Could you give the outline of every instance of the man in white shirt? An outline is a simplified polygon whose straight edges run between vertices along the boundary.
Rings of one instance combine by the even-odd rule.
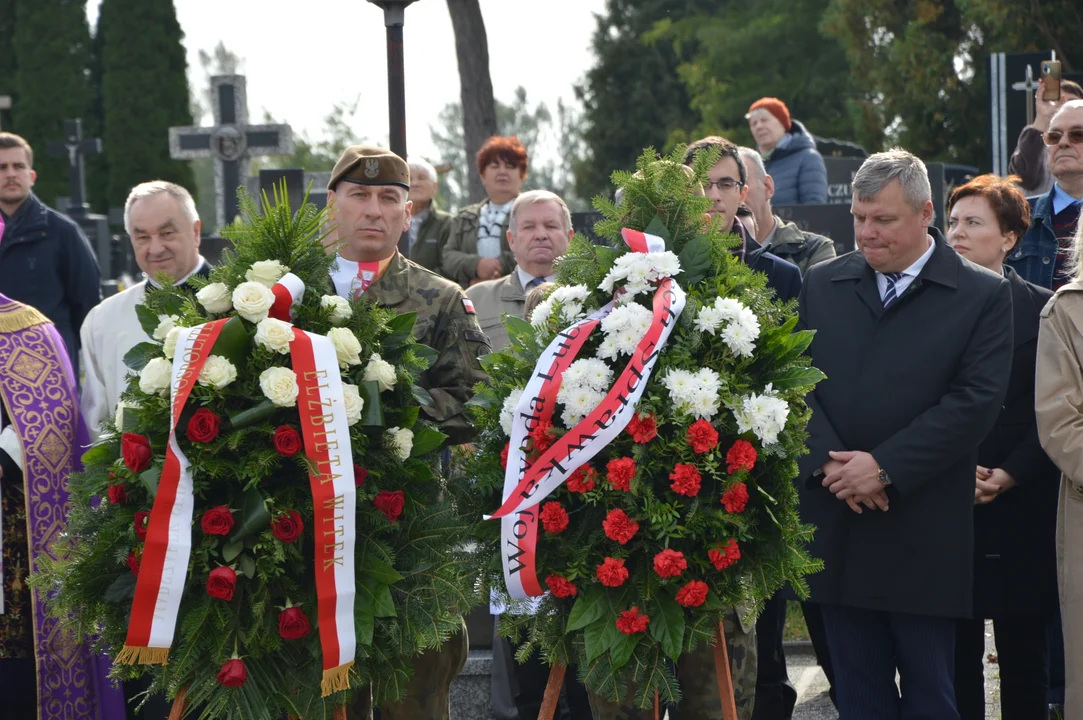
[[[81,328],[81,356],[86,375],[80,404],[92,438],[96,439],[101,423],[113,414],[127,383],[128,369],[123,360],[126,353],[139,343],[151,340],[140,325],[135,308],[143,301],[147,282],[157,286],[162,279],[181,286],[195,274],[207,276],[210,266],[199,253],[201,224],[193,199],[186,189],[167,181],[154,181],[135,186],[125,204],[125,227],[130,237],[138,265],[145,275],[143,281],[105,300],[91,310]]]
[[[482,331],[487,335],[494,350],[498,350],[508,345],[508,334],[502,318],[506,314],[522,318],[526,293],[537,286],[553,280],[553,264],[566,250],[573,234],[570,211],[564,201],[556,194],[543,190],[534,190],[518,196],[511,208],[508,233],[508,242],[516,261],[515,269],[504,277],[475,284],[466,291],[475,308]]]

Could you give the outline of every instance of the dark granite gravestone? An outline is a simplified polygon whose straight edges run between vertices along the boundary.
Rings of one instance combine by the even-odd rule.
[[[824,157],[824,161],[827,172],[828,184],[828,204],[850,205],[852,194],[851,185],[853,177],[864,161],[864,159],[850,156],[838,156],[836,157]]]
[[[83,138],[80,118],[65,120],[65,137],[63,141],[48,142],[47,154],[63,157],[67,160],[69,176],[69,196],[56,199],[54,206],[58,211],[67,214],[83,231],[96,255],[102,280],[110,280],[114,278],[112,238],[106,216],[91,213],[86,200],[84,156],[90,154],[99,154],[102,150],[101,140],[97,138]]]

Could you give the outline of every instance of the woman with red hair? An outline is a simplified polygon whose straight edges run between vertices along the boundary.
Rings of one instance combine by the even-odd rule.
[[[511,272],[515,266],[515,260],[507,241],[508,220],[512,204],[519,194],[527,174],[528,158],[526,149],[515,136],[506,137],[494,136],[488,139],[476,155],[477,169],[488,196],[486,200],[463,208],[452,220],[447,241],[444,247],[442,263],[443,275],[465,288],[479,281],[499,278]]]

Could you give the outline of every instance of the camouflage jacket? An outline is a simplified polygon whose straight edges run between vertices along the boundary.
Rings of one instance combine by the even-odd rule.
[[[448,435],[450,444],[469,443],[475,432],[464,405],[472,397],[474,384],[487,381],[487,377],[479,362],[479,357],[489,352],[490,346],[472,310],[468,311],[466,297],[459,286],[396,253],[382,276],[368,288],[365,295],[381,306],[394,309],[400,313],[415,312],[417,316],[414,332],[417,341],[436,350],[439,356],[421,378],[421,385],[430,392],[436,407],[425,409],[426,414]]]

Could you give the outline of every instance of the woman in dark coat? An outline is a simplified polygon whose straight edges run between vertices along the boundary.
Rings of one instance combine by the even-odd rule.
[[[993,621],[1000,673],[1002,717],[1006,720],[1047,718],[1048,652],[1043,616],[1057,606],[1056,563],[1054,540],[1059,473],[1041,448],[1035,419],[1034,402],[1035,370],[1040,313],[1052,293],[1025,281],[1002,261],[1029,227],[1029,204],[1010,179],[986,174],[956,189],[949,200],[948,240],[960,255],[1004,277],[1010,282],[1013,308],[1014,351],[1007,395],[995,425],[979,449],[975,480],[975,575],[973,619],[959,621],[956,650],[956,698],[961,720],[985,719],[983,667],[985,618]]]

